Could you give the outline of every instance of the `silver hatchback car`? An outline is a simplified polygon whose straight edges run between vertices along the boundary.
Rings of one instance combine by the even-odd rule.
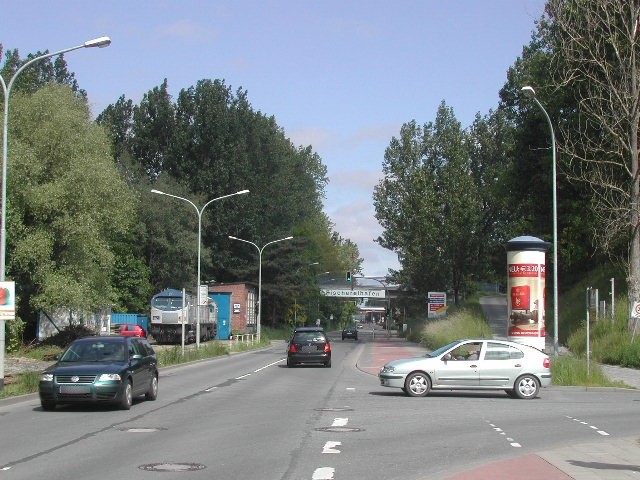
[[[407,395],[415,397],[424,397],[432,390],[504,390],[511,398],[532,399],[538,395],[540,387],[548,387],[551,383],[550,359],[546,354],[533,347],[509,341],[486,339],[465,339],[450,343],[424,356],[394,360],[383,366],[378,375],[381,386],[401,388]]]

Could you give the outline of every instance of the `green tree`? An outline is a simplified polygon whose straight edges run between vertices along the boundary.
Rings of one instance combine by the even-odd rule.
[[[386,152],[383,167],[384,177],[373,192],[376,216],[385,230],[378,240],[382,245],[397,252],[403,269],[403,275],[416,292],[424,292],[430,289],[452,288],[456,299],[466,286],[469,275],[477,271],[482,240],[479,236],[482,218],[482,205],[470,162],[470,149],[467,135],[449,107],[443,102],[439,108],[434,122],[429,122],[422,129],[413,122],[402,126],[400,139],[393,138]]]
[[[630,300],[640,298],[640,184],[638,131],[640,127],[640,32],[638,25],[640,14],[640,0],[550,0],[547,5],[546,37],[555,55],[552,64],[553,84],[555,88],[566,89],[573,97],[574,109],[563,111],[562,120],[558,123],[560,135],[559,147],[568,160],[567,176],[573,180],[581,182],[588,187],[595,222],[593,232],[598,241],[598,246],[622,263],[626,271]]]
[[[219,281],[257,281],[257,262],[250,248],[228,239],[232,235],[260,244],[290,235],[296,238],[286,246],[278,245],[278,258],[271,258],[273,252],[265,251],[263,270],[263,318],[265,324],[283,322],[287,311],[296,298],[317,296],[317,288],[308,288],[291,274],[297,265],[322,259],[323,265],[343,265],[337,257],[342,251],[332,238],[332,226],[322,211],[322,200],[327,179],[326,168],[311,147],[294,147],[274,119],[252,109],[244,90],[234,91],[221,80],[200,80],[195,86],[181,90],[173,103],[165,82],[145,95],[139,106],[122,97],[99,116],[99,122],[107,126],[112,136],[119,165],[128,181],[138,192],[142,203],[140,237],[154,288],[177,287],[195,288],[197,219],[192,207],[178,200],[163,198],[148,193],[151,187],[189,199],[197,205],[204,205],[209,200],[248,188],[251,194],[210,204],[203,213],[202,246],[202,278]]]
[[[16,280],[19,293],[29,311],[65,306],[75,310],[90,310],[119,303],[126,295],[114,281],[120,277],[116,253],[126,253],[130,249],[121,241],[131,233],[136,201],[130,190],[122,180],[112,161],[110,143],[105,131],[91,121],[87,103],[73,94],[69,87],[52,84],[30,95],[17,95],[12,98],[13,106],[10,126],[9,149],[10,153],[8,219],[8,274]]]

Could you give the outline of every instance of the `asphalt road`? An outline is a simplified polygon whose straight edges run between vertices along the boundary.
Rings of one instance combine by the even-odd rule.
[[[514,400],[501,393],[432,393],[426,398],[408,398],[399,390],[380,387],[375,373],[385,358],[420,353],[421,349],[377,332],[374,341],[370,333],[361,332],[359,342],[333,340],[333,368],[311,367],[285,368],[283,343],[264,349],[161,371],[159,396],[156,402],[137,401],[130,411],[91,407],[59,407],[54,413],[41,411],[38,400],[30,396],[16,403],[0,401],[0,480],[83,478],[104,480],[136,478],[314,480],[339,479],[443,479],[482,464],[577,442],[582,443],[608,436],[636,435],[639,392],[615,390],[591,391],[559,387],[542,390],[540,398],[530,401]]]

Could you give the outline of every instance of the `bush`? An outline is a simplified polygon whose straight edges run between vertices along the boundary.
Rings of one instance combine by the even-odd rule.
[[[616,315],[615,319],[603,318],[590,324],[590,357],[597,362],[634,368],[640,368],[640,335],[634,335],[628,330],[627,319],[627,300],[622,298],[617,301]],[[568,340],[569,349],[575,356],[586,356],[587,336],[585,320],[581,326],[571,334]]]
[[[432,350],[456,340],[464,338],[493,338],[492,330],[485,320],[479,303],[471,303],[462,308],[458,308],[449,313],[446,317],[440,319],[428,321],[420,333],[419,338],[420,343]]]
[[[552,359],[551,367],[553,383],[554,385],[573,386],[598,386],[596,387],[609,386],[624,387],[625,385],[621,382],[614,382],[610,381],[595,362],[591,362],[588,369],[586,358],[582,357],[568,356],[560,356]]]

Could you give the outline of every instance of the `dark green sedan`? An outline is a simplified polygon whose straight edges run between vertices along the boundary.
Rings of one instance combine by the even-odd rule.
[[[45,370],[41,375],[39,383],[39,393],[42,409],[53,410],[58,404],[101,403],[113,404],[127,410],[131,407],[133,398],[144,395],[147,400],[156,400],[158,392],[158,367],[156,354],[146,339],[135,337],[111,336],[79,338],[70,344],[56,363]]]

